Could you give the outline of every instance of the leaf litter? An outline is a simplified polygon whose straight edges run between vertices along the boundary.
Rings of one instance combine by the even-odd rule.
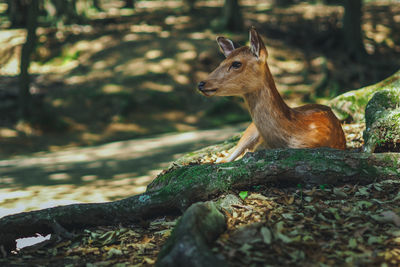
[[[266,188],[250,192],[247,198],[243,200],[243,204],[252,210],[250,214],[246,210],[234,207],[232,213],[227,213],[228,230],[217,241],[213,251],[221,253],[231,266],[335,266],[341,265],[382,266],[400,266],[400,193],[399,189],[400,181],[396,180],[387,180],[365,186],[355,185],[346,185],[338,187],[330,187],[326,185],[310,189],[296,188],[283,190],[274,188]]]
[[[21,266],[29,262],[29,266],[117,266],[121,267],[128,266],[153,266],[157,256],[162,246],[170,234],[176,223],[176,218],[170,217],[162,217],[141,225],[98,227],[74,233],[74,237],[72,240],[50,243],[37,249],[33,249],[28,247],[19,251],[5,259],[0,259],[0,266]]]

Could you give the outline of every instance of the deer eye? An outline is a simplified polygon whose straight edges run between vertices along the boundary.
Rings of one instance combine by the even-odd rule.
[[[235,69],[239,69],[242,65],[242,63],[238,61],[234,61],[231,65],[231,67]]]

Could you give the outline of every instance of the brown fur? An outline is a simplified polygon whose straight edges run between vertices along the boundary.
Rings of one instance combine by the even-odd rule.
[[[310,104],[295,108],[291,108],[285,103],[277,90],[266,60],[268,54],[263,43],[257,32],[251,32],[259,38],[251,38],[251,42],[261,42],[255,45],[251,43],[251,48],[243,47],[226,52],[227,58],[209,76],[200,90],[207,96],[230,96],[235,95],[242,96],[245,100],[252,118],[253,122],[247,129],[233,152],[223,161],[232,161],[248,150],[253,151],[261,142],[267,148],[304,148],[327,147],[339,149],[345,149],[346,145],[344,134],[339,121],[329,107],[316,104]],[[234,61],[241,62],[241,67],[236,69],[231,66]],[[257,51],[260,46],[262,50]]]

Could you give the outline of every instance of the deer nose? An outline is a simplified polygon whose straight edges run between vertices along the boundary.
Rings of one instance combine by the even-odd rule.
[[[203,90],[206,83],[205,81],[201,81],[200,83],[199,81],[198,88],[199,90]]]

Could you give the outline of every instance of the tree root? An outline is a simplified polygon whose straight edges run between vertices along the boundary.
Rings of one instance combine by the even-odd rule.
[[[0,219],[0,245],[7,251],[15,250],[15,240],[19,238],[33,236],[37,233],[44,235],[51,233],[60,226],[66,230],[81,229],[89,227],[104,225],[127,224],[137,222],[158,216],[183,212],[193,203],[207,200],[214,196],[230,190],[238,190],[262,184],[278,183],[282,186],[295,186],[300,183],[304,187],[322,184],[336,185],[346,183],[366,184],[379,180],[400,178],[400,154],[394,153],[370,154],[321,148],[319,149],[287,149],[267,150],[248,154],[240,160],[224,164],[217,164],[191,165],[174,167],[158,176],[149,186],[145,193],[114,202],[86,204],[76,204],[10,215]],[[55,228],[54,223],[59,224]]]

